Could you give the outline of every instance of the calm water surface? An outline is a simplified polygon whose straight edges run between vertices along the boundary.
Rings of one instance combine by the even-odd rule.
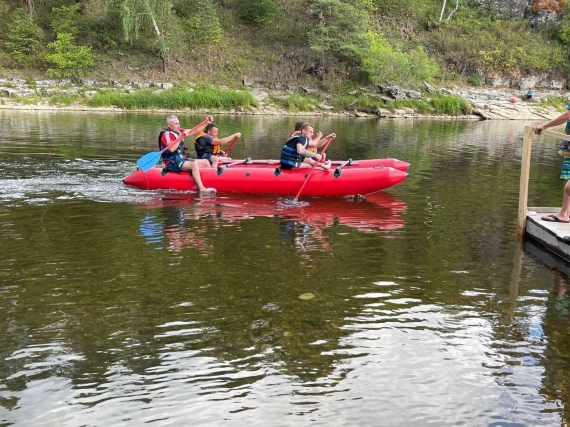
[[[168,426],[269,426],[566,426],[570,378],[570,305],[566,264],[553,265],[540,249],[518,244],[515,237],[523,122],[314,118],[315,129],[338,134],[328,153],[336,159],[394,157],[411,162],[410,177],[397,187],[364,199],[306,199],[298,206],[285,206],[279,198],[222,194],[200,197],[194,194],[144,192],[123,186],[121,179],[134,170],[136,159],[155,148],[157,131],[164,125],[164,115],[14,111],[0,112],[0,426],[138,426],[147,423]],[[233,157],[275,158],[297,118],[220,116],[216,119],[222,136],[238,131],[245,135],[232,150]],[[535,137],[532,160],[529,206],[559,205],[563,185],[558,176],[562,159],[556,155],[557,141]],[[184,127],[201,122],[202,116],[179,115]]]

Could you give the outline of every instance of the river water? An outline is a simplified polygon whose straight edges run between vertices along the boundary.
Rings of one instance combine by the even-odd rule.
[[[570,304],[566,263],[553,264],[541,249],[517,243],[516,230],[522,138],[525,121],[379,120],[375,118],[314,118],[315,129],[339,135],[327,151],[334,159],[392,157],[412,163],[409,178],[396,187],[364,199],[304,199],[300,205],[285,209],[279,198],[221,194],[199,197],[195,194],[146,192],[124,186],[120,180],[135,169],[135,160],[155,148],[157,131],[164,125],[164,114],[24,111],[0,111],[0,426],[138,426],[148,422],[158,426],[405,426],[566,426],[570,378]],[[227,116],[216,117],[221,137],[239,130],[244,135],[232,150],[232,157],[275,158],[298,117]],[[563,182],[558,178],[561,163],[555,140],[534,138],[528,206],[558,206],[561,200]],[[182,126],[192,127],[204,117],[180,113]]]

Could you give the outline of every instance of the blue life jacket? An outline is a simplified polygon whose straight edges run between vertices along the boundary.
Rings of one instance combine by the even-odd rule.
[[[299,167],[304,160],[305,156],[298,154],[297,149],[297,144],[299,143],[303,144],[303,145],[306,150],[311,139],[301,135],[297,135],[287,140],[282,149],[281,155],[280,162],[294,167]]]

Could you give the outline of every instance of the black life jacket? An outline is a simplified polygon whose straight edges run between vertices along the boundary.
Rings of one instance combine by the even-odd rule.
[[[295,136],[286,141],[282,149],[280,161],[281,163],[293,166],[298,168],[303,161],[305,157],[297,153],[297,144],[302,143],[306,149],[311,139],[301,135],[295,135]]]
[[[198,158],[200,158],[205,154],[214,154],[215,148],[220,146],[215,146],[207,142],[205,136],[209,134],[203,133],[197,136],[195,140],[195,148]]]

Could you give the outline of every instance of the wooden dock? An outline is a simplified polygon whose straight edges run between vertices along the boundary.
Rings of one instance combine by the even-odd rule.
[[[532,239],[545,249],[570,262],[570,223],[547,221],[542,220],[541,217],[546,215],[558,213],[560,208],[556,207],[527,207],[531,147],[534,128],[526,125],[525,129],[523,143],[523,155],[521,165],[521,171],[519,201],[518,224],[517,232],[521,236]],[[570,141],[570,135],[552,131],[544,130],[541,135]]]

